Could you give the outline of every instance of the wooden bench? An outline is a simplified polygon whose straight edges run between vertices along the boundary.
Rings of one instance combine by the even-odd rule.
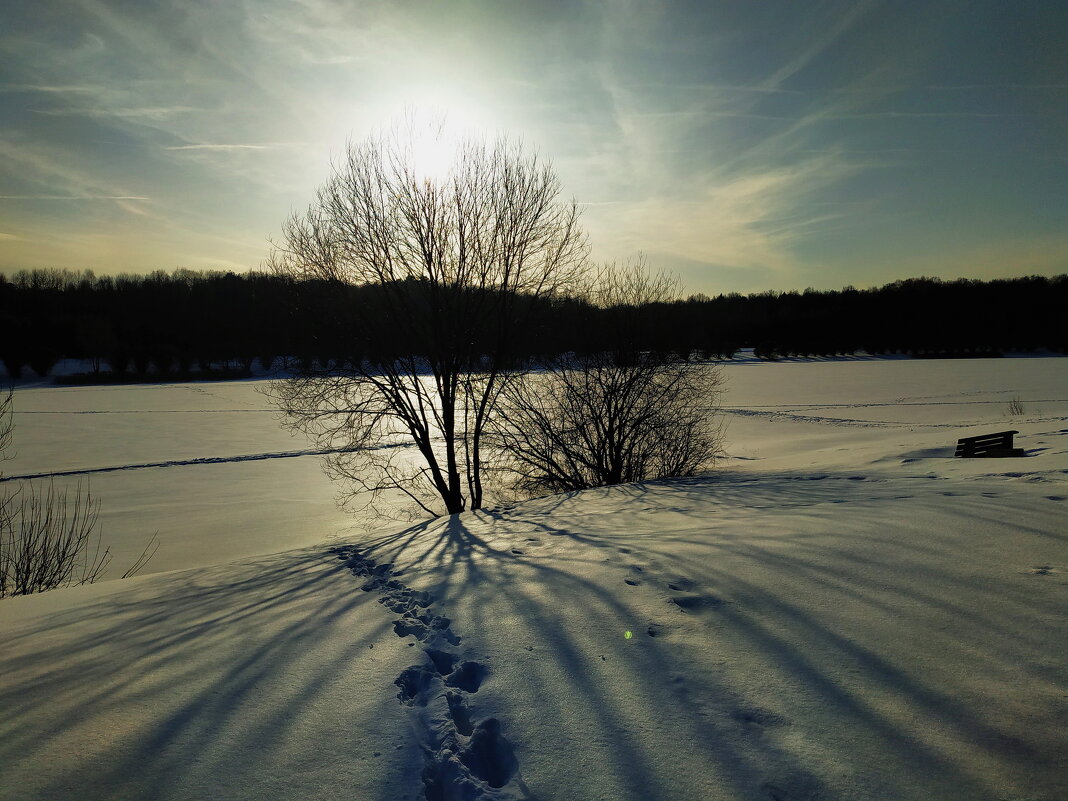
[[[955,455],[957,457],[1016,457],[1024,455],[1024,448],[1013,448],[1013,435],[1020,433],[1015,430],[1011,430],[995,433],[958,439]]]

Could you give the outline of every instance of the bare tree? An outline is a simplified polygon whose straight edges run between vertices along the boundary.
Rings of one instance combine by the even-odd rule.
[[[355,358],[335,364],[305,364],[296,377],[273,383],[269,391],[288,424],[309,434],[322,445],[343,449],[327,462],[330,473],[354,481],[353,497],[366,490],[372,500],[388,490],[404,494],[425,514],[453,513],[482,507],[487,458],[482,441],[501,394],[511,379],[514,334],[531,300],[556,294],[571,286],[585,269],[586,247],[574,202],[561,202],[559,182],[551,166],[503,137],[489,143],[476,137],[450,141],[444,128],[420,129],[411,123],[350,146],[307,211],[288,218],[269,265],[277,273],[338,287],[361,286],[373,300],[352,322]],[[452,157],[447,170],[431,175],[420,167],[427,139],[439,151],[447,144]]]
[[[581,290],[586,299],[596,306],[615,311],[617,317],[626,316],[627,320],[614,325],[613,333],[617,338],[616,349],[634,347],[629,337],[632,330],[630,316],[637,312],[639,308],[650,304],[667,303],[677,300],[681,297],[681,283],[677,276],[650,267],[644,254],[639,254],[636,258],[622,264],[612,262],[604,263],[587,276],[588,280]]]
[[[506,387],[500,415],[496,418],[492,441],[504,455],[503,469],[511,474],[519,492],[536,495],[659,478],[693,475],[712,465],[722,448],[723,432],[716,418],[723,377],[717,366],[689,362],[684,355],[643,350],[632,337],[634,312],[643,304],[670,301],[677,293],[678,282],[662,273],[651,273],[641,259],[626,266],[606,265],[588,289],[588,298],[608,311],[610,347],[593,353],[565,354],[549,361],[544,371],[532,373]]]

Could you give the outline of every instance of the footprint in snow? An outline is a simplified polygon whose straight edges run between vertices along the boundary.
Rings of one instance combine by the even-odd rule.
[[[473,661],[465,661],[455,668],[445,679],[445,684],[472,694],[477,692],[488,672],[484,665]]]
[[[425,706],[428,701],[428,694],[432,687],[435,674],[427,665],[414,665],[404,670],[393,683],[399,688],[397,696],[401,703],[410,706],[414,705]]]
[[[771,727],[785,725],[789,722],[784,717],[768,710],[757,707],[735,709],[731,714],[731,718],[741,723],[753,725],[761,727]]]
[[[509,743],[501,734],[499,721],[493,718],[489,718],[480,722],[473,731],[469,744],[460,754],[460,761],[470,770],[472,774],[493,788],[501,788],[511,780],[518,767],[517,760]]]
[[[440,675],[445,676],[452,672],[459,656],[442,650],[427,648],[425,652]]]
[[[767,782],[763,785],[764,797],[771,801],[819,801],[820,797],[825,797],[822,792],[823,788],[815,777],[802,773],[802,774],[779,779],[774,782]]]
[[[718,607],[723,603],[722,599],[711,595],[692,594],[669,597],[668,602],[678,606],[682,611],[689,612]]]
[[[488,798],[486,787],[496,789],[506,786],[517,773],[518,763],[509,741],[502,736],[500,722],[493,717],[474,724],[464,693],[477,693],[489,671],[483,664],[468,660],[457,663],[460,657],[446,648],[450,645],[458,645],[461,639],[452,632],[450,619],[430,611],[434,601],[428,593],[412,590],[391,575],[392,565],[378,565],[350,545],[331,549],[351,570],[354,576],[365,578],[362,590],[382,592],[379,603],[402,616],[394,622],[394,632],[401,637],[412,636],[425,645],[424,652],[429,662],[407,668],[395,680],[401,704],[419,710],[418,717],[423,722],[426,760],[423,772],[424,798],[428,801],[443,801],[457,797],[470,801]],[[437,714],[426,708],[444,704],[453,732],[442,732]]]
[[[449,691],[445,693],[450,715],[457,730],[460,734],[466,737],[471,736],[474,727],[471,718],[471,714],[463,697],[459,692]]]

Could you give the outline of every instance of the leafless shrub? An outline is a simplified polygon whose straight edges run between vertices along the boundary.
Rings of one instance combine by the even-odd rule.
[[[508,387],[495,430],[494,442],[504,454],[502,468],[513,475],[516,488],[524,494],[538,495],[653,479],[694,475],[712,466],[722,449],[723,433],[715,418],[722,374],[715,365],[668,361],[649,354],[628,363],[616,361],[609,353],[561,359],[543,373],[532,374]]]
[[[87,485],[83,494],[80,483],[70,495],[50,481],[42,488],[30,486],[0,492],[0,598],[95,582],[111,561],[110,548],[102,547],[101,536],[97,530],[98,504]],[[12,391],[0,398],[0,460],[8,458],[7,450],[12,441]],[[133,566],[123,574],[123,578],[133,575],[150,560],[158,544],[154,536]]]
[[[650,273],[642,260],[620,267],[611,264],[601,269],[587,296],[594,302],[617,312],[610,338],[614,346],[598,353],[571,354],[551,360],[544,371],[522,376],[504,388],[499,416],[493,421],[493,441],[502,458],[501,469],[512,476],[518,491],[535,495],[653,479],[693,475],[711,466],[722,449],[723,431],[716,419],[723,375],[717,365],[689,363],[676,354],[644,352],[631,341],[629,311],[645,303],[665,302],[677,291],[677,282],[662,273]]]
[[[9,389],[4,395],[0,396],[0,461],[4,461],[11,458],[9,451],[12,442],[13,430],[12,412],[13,398],[13,391]]]
[[[1011,399],[1007,406],[1006,411],[1009,416],[1022,416],[1025,412],[1025,408],[1018,396]]]
[[[32,488],[24,489],[18,499],[8,499],[13,513],[6,516],[0,532],[0,596],[28,594],[76,584],[93,583],[110,562],[109,548],[101,549],[101,537],[95,532],[99,507],[88,490],[83,494],[79,485],[72,497],[49,482],[46,487],[38,491]]]

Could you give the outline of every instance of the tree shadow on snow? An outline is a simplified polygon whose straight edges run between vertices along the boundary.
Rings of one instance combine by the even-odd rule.
[[[950,499],[933,477],[902,493],[902,483],[829,473],[689,479],[605,489],[431,521],[359,545],[372,557],[403,571],[404,581],[435,596],[472,643],[490,642],[513,663],[499,669],[516,684],[500,688],[512,708],[537,710],[512,721],[519,760],[538,761],[545,783],[526,775],[534,794],[551,787],[581,787],[590,762],[600,764],[605,797],[641,799],[695,797],[790,799],[883,798],[939,797],[998,798],[1006,787],[1057,788],[1057,747],[1013,718],[1014,694],[980,703],[979,688],[1009,673],[1024,687],[1067,683],[1049,653],[1060,604],[1055,597],[1037,598],[1019,569],[1008,568],[993,603],[991,577],[961,565],[983,548],[996,554],[996,538],[965,540],[961,535],[1000,522],[1017,537],[1064,546],[1054,527],[1020,522],[1020,501],[975,491]]]
[[[384,759],[364,751],[377,734],[385,741],[399,724],[396,700],[388,691],[393,677],[390,665],[378,667],[367,644],[390,628],[390,616],[367,595],[350,586],[343,568],[317,549],[261,559],[254,563],[149,577],[128,589],[63,610],[23,630],[8,633],[0,660],[0,763],[5,765],[0,794],[3,799],[74,799],[265,798],[294,793],[313,799],[340,796],[389,797],[379,786],[387,773],[421,763],[419,754],[390,746]]]

